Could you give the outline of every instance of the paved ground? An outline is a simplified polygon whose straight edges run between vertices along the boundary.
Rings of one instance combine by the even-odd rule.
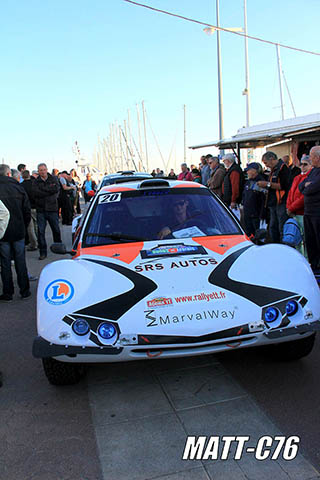
[[[0,364],[4,374],[4,384],[0,391],[1,424],[0,431],[0,480],[145,480],[149,479],[176,480],[274,480],[314,480],[320,476],[307,457],[317,466],[317,457],[304,442],[304,432],[310,427],[313,439],[319,439],[318,424],[310,426],[310,415],[302,413],[307,409],[317,408],[318,386],[315,382],[316,365],[311,356],[304,361],[279,366],[254,353],[235,352],[230,355],[207,356],[182,359],[90,366],[86,380],[75,386],[59,388],[49,385],[43,373],[40,361],[31,357],[32,340],[35,334],[35,297],[36,283],[32,282],[32,298],[23,301],[17,296],[14,302],[1,306],[0,342],[1,347]],[[249,445],[255,445],[261,435],[282,435],[300,434],[305,456],[300,455],[293,461],[256,461],[252,453],[245,454],[241,460],[213,461],[181,460],[187,435],[250,435]],[[50,254],[46,262],[39,262],[37,252],[27,252],[29,271],[37,275],[45,264],[61,257]],[[64,227],[63,236],[69,244],[70,228]],[[300,408],[292,415],[297,401]]]

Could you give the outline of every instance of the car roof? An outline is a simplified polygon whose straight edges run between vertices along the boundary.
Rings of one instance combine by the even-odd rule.
[[[154,178],[138,180],[132,178],[132,181],[125,182],[120,184],[118,183],[102,187],[97,194],[97,196],[103,193],[115,191],[118,192],[132,190],[142,190],[150,188],[180,188],[184,187],[189,188],[208,188],[196,182],[184,181],[169,180],[164,178]]]
[[[136,176],[136,175],[140,176],[144,176],[152,178],[152,175],[146,172],[128,171],[118,171],[118,172],[105,175],[104,176],[101,181],[105,180],[106,179],[112,179],[116,177],[129,176]]]

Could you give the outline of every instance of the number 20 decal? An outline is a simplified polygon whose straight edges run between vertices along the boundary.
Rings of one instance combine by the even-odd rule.
[[[108,193],[110,194],[106,194],[100,195],[99,200],[99,204],[103,203],[107,203],[118,202],[121,200],[121,193]]]

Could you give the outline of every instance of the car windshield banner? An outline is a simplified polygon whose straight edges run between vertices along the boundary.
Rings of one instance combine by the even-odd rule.
[[[181,255],[194,255],[196,254],[207,255],[207,251],[202,246],[192,245],[186,245],[182,243],[177,244],[171,244],[159,245],[149,250],[141,250],[141,258],[143,259],[150,258],[167,257]]]

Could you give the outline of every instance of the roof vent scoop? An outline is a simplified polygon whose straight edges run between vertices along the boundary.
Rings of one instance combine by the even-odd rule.
[[[140,183],[139,188],[146,188],[151,187],[149,188],[160,187],[170,187],[170,185],[168,181],[161,179],[152,179],[148,180],[145,180]]]

